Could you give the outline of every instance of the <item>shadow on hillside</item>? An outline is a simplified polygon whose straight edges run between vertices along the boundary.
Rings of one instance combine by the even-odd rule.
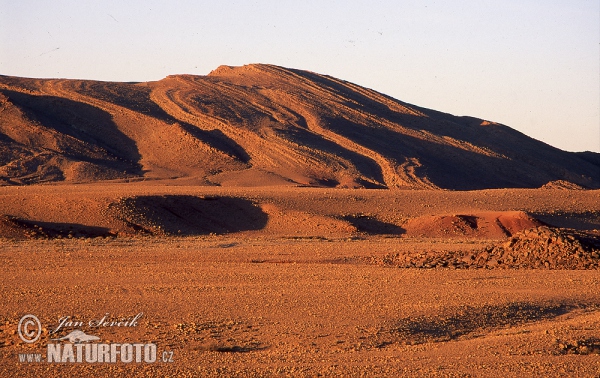
[[[29,119],[38,122],[46,128],[55,130],[59,133],[41,133],[33,143],[33,147],[46,148],[77,160],[83,161],[107,167],[131,175],[143,175],[143,170],[139,162],[141,158],[135,142],[119,130],[118,126],[114,123],[110,114],[94,106],[64,98],[53,96],[40,95],[36,96],[14,91],[4,91],[11,101],[17,105]]]
[[[538,188],[552,180],[557,180],[565,178],[561,170],[542,160],[526,160],[510,159],[483,153],[450,144],[444,144],[425,138],[419,138],[390,129],[378,129],[377,133],[367,133],[365,126],[353,122],[344,118],[325,118],[327,126],[330,130],[386,157],[395,160],[399,168],[412,157],[418,157],[419,165],[410,164],[413,171],[419,178],[426,177],[434,184],[441,188],[455,190],[472,190],[510,188]],[[575,183],[586,186],[593,186],[588,182],[578,182],[574,179]],[[588,175],[592,181],[600,178]],[[586,175],[590,172],[582,171]]]
[[[179,122],[179,125],[187,132],[195,138],[225,153],[238,159],[244,163],[248,163],[251,158],[242,146],[241,146],[222,132],[221,130],[215,129],[208,131],[203,130],[190,124]]]
[[[249,163],[250,157],[243,148],[228,137],[220,130],[216,129],[208,131],[204,130],[175,118],[166,112],[156,103],[150,97],[151,92],[150,88],[124,83],[88,82],[84,82],[82,87],[74,88],[74,91],[112,103],[149,116],[170,124],[178,123],[182,129],[201,141],[238,159],[245,163]]]
[[[385,184],[381,168],[375,161],[368,157],[346,148],[332,141],[325,138],[321,135],[310,131],[306,125],[305,119],[301,118],[301,124],[307,128],[297,127],[292,127],[285,129],[278,130],[278,134],[286,139],[305,146],[334,155],[339,158],[347,160],[353,164],[360,173],[362,175],[379,183],[379,185],[365,181],[363,183],[365,188],[374,189],[384,188]]]
[[[79,85],[72,88],[73,91],[121,106],[136,112],[144,114],[164,121],[168,121],[172,119],[170,115],[163,110],[159,105],[152,101],[150,94],[151,90],[149,87],[136,85],[132,83],[84,81]]]
[[[363,125],[358,125],[341,117],[329,120],[333,131],[387,157],[395,158],[401,165],[405,158],[419,158],[424,166],[419,169],[422,175],[426,174],[430,181],[441,188],[457,190],[473,190],[512,187],[517,188],[538,188],[551,181],[564,180],[589,188],[600,188],[600,154],[567,152],[538,141],[504,125],[488,122],[472,117],[460,117],[404,103],[389,96],[374,91],[391,102],[422,112],[425,116],[420,116],[393,110],[383,103],[376,100],[350,83],[306,71],[290,69],[294,73],[307,79],[348,100],[344,102],[345,106],[362,112],[366,111],[406,128],[414,129],[423,136],[418,138],[391,130],[378,129],[376,134]],[[431,134],[447,140],[427,140]],[[423,167],[432,168],[426,171]]]

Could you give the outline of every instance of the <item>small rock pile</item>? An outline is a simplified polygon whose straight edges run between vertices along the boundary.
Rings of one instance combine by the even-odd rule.
[[[501,245],[489,246],[476,258],[472,255],[465,257],[476,261],[478,265],[488,267],[558,269],[598,269],[600,265],[600,237],[573,230],[542,227],[525,230],[514,235]]]
[[[600,236],[569,229],[560,229],[543,226],[518,232],[505,242],[485,247],[484,249],[467,253],[447,251],[442,252],[436,251],[402,254],[389,254],[382,257],[373,257],[361,260],[371,264],[394,266],[405,268],[497,269],[567,269],[571,270],[586,269],[600,269]]]
[[[578,340],[573,343],[563,342],[558,342],[559,350],[561,354],[577,354],[581,355],[596,354],[600,354],[600,340],[596,339],[587,339],[585,340]]]
[[[541,189],[551,189],[572,190],[584,190],[585,188],[580,185],[568,181],[562,180],[554,180],[556,181],[551,181],[542,186],[541,185]]]

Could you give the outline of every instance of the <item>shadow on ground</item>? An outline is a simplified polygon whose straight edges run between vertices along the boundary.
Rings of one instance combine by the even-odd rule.
[[[414,317],[401,319],[396,325],[392,327],[391,334],[396,341],[411,344],[419,344],[429,342],[439,342],[455,340],[464,337],[476,337],[498,328],[511,327],[533,322],[552,319],[577,309],[588,307],[583,305],[571,304],[536,303],[510,303],[499,305],[487,305],[480,307],[465,306],[450,313],[431,317],[427,316]]]
[[[558,211],[550,213],[534,213],[533,215],[538,219],[552,226],[556,227],[571,228],[588,231],[600,229],[600,211],[589,210],[591,211],[579,212],[566,212]]]
[[[45,222],[21,219],[13,216],[2,216],[0,219],[0,237],[4,237],[14,239],[43,238],[53,239],[54,238],[79,238],[106,237],[115,236],[110,229],[103,227],[90,226],[74,223]]]
[[[269,216],[251,201],[240,198],[213,196],[201,197],[186,195],[166,195],[164,196],[140,196],[125,198],[108,206],[109,210],[128,227],[130,232],[163,235],[180,235],[184,236],[212,234],[222,234],[253,230],[259,230],[265,227]]]
[[[363,215],[347,215],[340,218],[347,221],[353,225],[358,231],[373,235],[386,234],[398,235],[406,233],[404,229],[394,224],[385,222],[379,220],[374,217]]]

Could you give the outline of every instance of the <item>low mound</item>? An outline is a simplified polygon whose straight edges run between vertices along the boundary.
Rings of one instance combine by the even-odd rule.
[[[515,212],[503,212],[498,215],[495,213],[484,213],[483,217],[487,217],[488,221],[492,220],[509,236],[524,230],[542,226],[545,224],[532,216],[522,211],[517,211]]]
[[[124,226],[120,233],[129,234],[175,235],[187,235],[222,234],[242,231],[262,229],[266,225],[268,218],[267,214],[249,200],[230,197],[200,197],[185,195],[165,195],[163,196],[140,196],[123,198],[116,202],[109,205],[109,210],[115,217],[123,222]]]
[[[477,232],[477,218],[472,215],[437,215],[433,216],[425,216],[416,218],[408,221],[404,226],[407,236],[434,237],[461,237],[465,236],[469,237],[476,236]]]
[[[403,227],[406,231],[406,236],[419,237],[448,238],[460,237],[483,238],[503,238],[525,229],[541,226],[544,224],[523,211],[510,211],[508,212],[488,212],[465,215],[442,215],[424,216],[412,219],[406,222]]]

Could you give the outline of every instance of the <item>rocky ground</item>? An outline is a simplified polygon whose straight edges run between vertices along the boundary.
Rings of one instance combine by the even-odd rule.
[[[374,257],[435,248],[449,252],[459,250],[480,251],[486,243],[459,242],[401,241],[396,238],[372,237],[359,239],[271,238],[242,239],[229,236],[206,237],[32,240],[1,244],[3,311],[0,320],[0,376],[252,376],[503,376],[594,377],[600,373],[599,337],[600,321],[600,274],[598,270],[400,268],[396,266],[362,263]],[[45,353],[54,336],[49,334],[66,315],[84,323],[83,332],[99,337],[99,343],[156,343],[160,355],[173,356],[173,361],[148,364],[47,363]],[[44,328],[39,342],[25,345],[17,336],[18,322],[26,314],[36,314]],[[111,319],[128,318],[143,313],[136,327],[89,328],[86,321],[107,315]],[[42,353],[45,359],[39,363],[19,362],[19,353]],[[75,327],[67,328],[57,334],[64,337]]]
[[[2,304],[0,314],[0,376],[294,376],[500,376],[597,377],[600,373],[600,281],[599,258],[600,202],[597,190],[503,190],[478,192],[333,190],[300,188],[240,189],[115,183],[110,185],[73,185],[0,188],[0,251]],[[76,329],[100,339],[86,344],[152,343],[157,346],[160,360],[154,363],[47,363],[47,347]],[[28,345],[19,336],[19,321],[29,314],[37,316],[42,327],[40,339]],[[129,319],[142,313],[135,326],[92,327],[88,321],[105,317],[115,323]],[[74,322],[51,334],[66,316]],[[41,362],[27,362],[26,356],[40,354]]]
[[[460,251],[438,251],[434,250],[423,252],[386,255],[382,257],[363,258],[364,262],[408,268],[492,269],[598,269],[600,265],[600,239],[596,234],[582,232],[572,229],[541,227],[523,230],[511,236],[508,240],[489,245],[479,250],[466,252]]]

